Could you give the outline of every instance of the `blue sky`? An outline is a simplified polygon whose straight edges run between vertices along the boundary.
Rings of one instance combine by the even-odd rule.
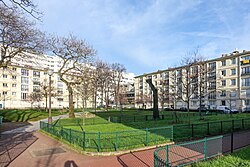
[[[89,43],[97,50],[99,59],[109,62],[118,62],[124,64],[129,72],[133,72],[137,75],[179,65],[181,58],[188,55],[187,53],[194,51],[198,48],[201,55],[208,59],[219,57],[223,53],[231,53],[236,47],[240,50],[250,50],[250,0],[229,0],[225,1],[219,0],[206,0],[202,1],[196,0],[66,0],[37,0],[38,8],[44,13],[43,22],[39,23],[39,27],[47,32],[65,36],[72,33],[80,38],[84,39]]]

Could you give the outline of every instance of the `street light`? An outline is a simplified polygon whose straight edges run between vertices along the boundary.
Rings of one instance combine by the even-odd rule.
[[[48,120],[48,124],[52,124],[52,120],[51,107],[51,77],[53,74],[53,70],[52,69],[48,69],[49,81],[49,113]]]

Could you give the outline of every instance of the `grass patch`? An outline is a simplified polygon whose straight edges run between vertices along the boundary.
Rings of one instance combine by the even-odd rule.
[[[250,147],[249,147],[242,149],[229,155],[224,156],[215,158],[208,161],[196,163],[189,166],[193,167],[210,167],[214,166],[223,167],[249,167],[250,165]]]
[[[121,112],[119,111],[99,112],[95,113],[95,117],[91,118],[85,118],[83,123],[83,118],[65,119],[61,119],[54,127],[53,133],[58,136],[62,136],[66,140],[84,147],[84,150],[96,152],[99,151],[109,151],[124,150],[159,144],[169,142],[172,136],[172,132],[162,127],[173,126],[174,131],[173,136],[175,141],[186,140],[193,138],[202,138],[211,135],[216,135],[229,132],[232,130],[232,119],[236,120],[238,121],[234,121],[234,129],[237,130],[250,128],[250,119],[244,121],[244,127],[242,127],[242,118],[249,118],[249,114],[240,114],[230,115],[222,114],[205,116],[201,121],[199,113],[190,113],[191,117],[191,125],[183,124],[182,123],[188,120],[186,112],[179,112],[178,115],[180,121],[176,125],[175,123],[172,112],[164,112],[164,119],[160,120],[152,120],[145,121],[145,116],[153,113],[150,111],[132,111],[130,110]],[[221,131],[221,120],[225,121],[223,124]],[[119,123],[121,118],[124,122]],[[207,124],[208,121],[214,122]],[[146,128],[150,128],[147,132]],[[193,131],[191,130],[193,125]],[[60,129],[61,125],[63,128]]]
[[[3,109],[5,110],[0,110],[0,115],[3,116],[3,121],[6,122],[22,122],[35,121],[43,119],[48,117],[48,112],[36,110],[37,109]],[[62,114],[58,111],[60,110],[52,110],[52,116],[56,116]]]

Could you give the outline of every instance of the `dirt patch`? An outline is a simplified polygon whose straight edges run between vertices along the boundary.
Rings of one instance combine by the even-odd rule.
[[[0,134],[2,132],[11,130],[21,127],[28,125],[30,124],[27,122],[5,122],[1,124],[0,127]]]

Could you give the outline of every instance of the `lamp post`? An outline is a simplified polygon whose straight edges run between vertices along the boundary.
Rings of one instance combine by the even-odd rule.
[[[49,80],[49,113],[48,120],[48,124],[52,124],[52,120],[51,107],[51,77],[53,74],[53,70],[51,69],[48,70]]]

